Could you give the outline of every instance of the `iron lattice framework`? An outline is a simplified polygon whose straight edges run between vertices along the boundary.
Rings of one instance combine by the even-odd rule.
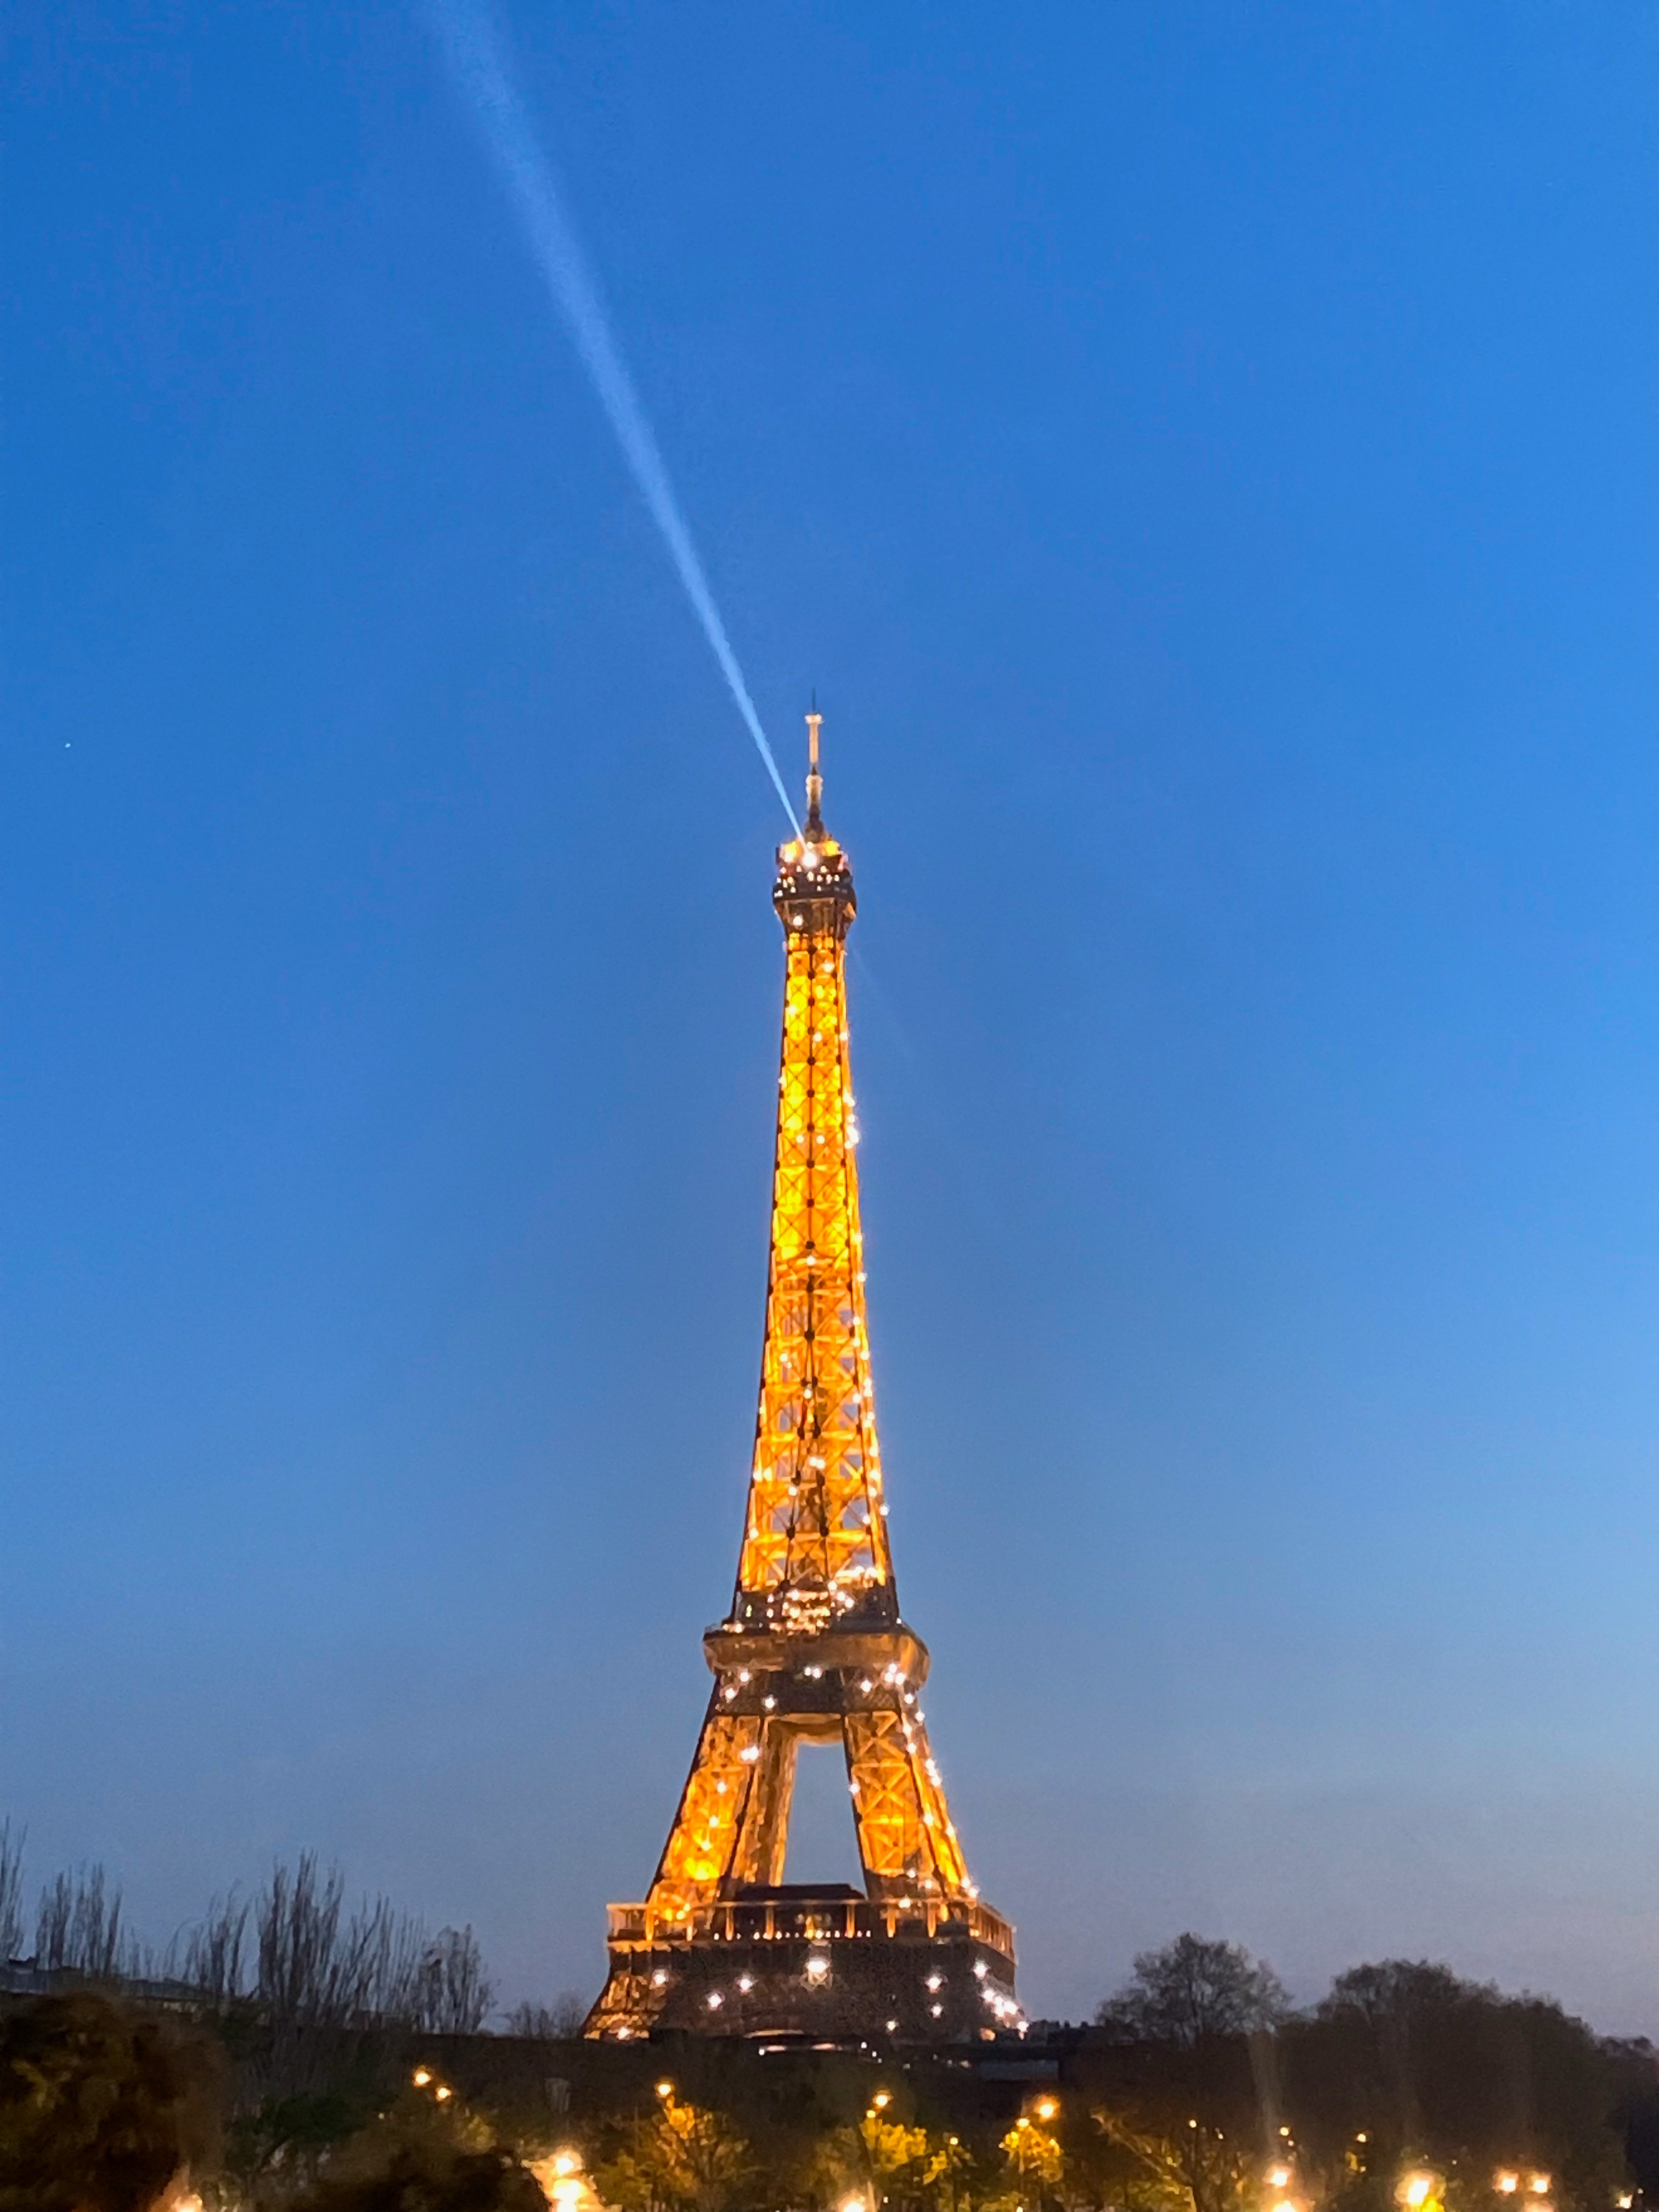
[[[920,1703],[928,1653],[900,1616],[892,1567],[870,1367],[845,980],[845,944],[857,907],[848,858],[821,821],[817,715],[811,714],[805,832],[780,848],[773,900],[784,927],[787,958],[765,1337],[744,1534],[730,1615],[703,1639],[715,1681],[690,1775],[646,1902],[611,1907],[611,1976],[586,2023],[589,2035],[637,2036],[660,2027],[846,2040],[884,2034],[957,2039],[1017,2024],[1012,1929],[977,1897],[951,1820]],[[845,1757],[865,1888],[799,1889],[783,1883],[796,1755],[802,1741],[840,1741]]]

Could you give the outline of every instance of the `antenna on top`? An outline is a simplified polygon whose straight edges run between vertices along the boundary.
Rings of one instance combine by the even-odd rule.
[[[820,732],[823,717],[816,709],[816,692],[814,689],[812,709],[805,716],[809,738],[809,765],[806,787],[808,805],[805,829],[809,837],[821,834],[823,828],[820,809],[822,782],[819,763]]]

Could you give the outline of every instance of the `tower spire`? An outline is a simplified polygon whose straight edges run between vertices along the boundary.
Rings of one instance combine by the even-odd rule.
[[[816,708],[815,693],[813,708],[805,716],[809,745],[809,761],[806,787],[808,805],[805,827],[807,836],[814,840],[822,836],[823,828],[821,813],[822,779],[820,769],[820,735],[823,716]]]

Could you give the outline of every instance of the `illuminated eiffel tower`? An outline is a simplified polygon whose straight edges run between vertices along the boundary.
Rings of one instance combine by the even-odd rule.
[[[585,2026],[589,2037],[633,2039],[662,2029],[825,2043],[969,2040],[1024,2026],[1014,1999],[1013,1929],[977,1896],[950,1814],[920,1702],[929,1654],[898,1613],[872,1390],[845,988],[845,940],[857,907],[848,860],[820,817],[819,715],[811,714],[805,834],[780,848],[773,902],[784,927],[787,962],[765,1338],[745,1530],[730,1615],[703,1637],[714,1684],[690,1775],[647,1899],[610,1907],[609,1978]],[[839,1742],[844,1753],[864,1886],[787,1886],[782,1878],[798,1751],[800,1743]]]

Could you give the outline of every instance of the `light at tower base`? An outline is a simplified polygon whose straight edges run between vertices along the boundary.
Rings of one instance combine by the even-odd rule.
[[[929,1654],[898,1613],[871,1380],[845,988],[845,940],[857,907],[848,858],[821,821],[817,715],[812,714],[805,834],[780,848],[773,900],[784,930],[787,963],[765,1336],[753,1463],[737,1582],[729,1615],[703,1638],[714,1685],[687,1783],[647,1899],[610,1907],[609,1978],[584,2027],[587,2036],[627,2040],[664,2030],[820,2043],[972,2041],[1024,2025],[1015,1998],[1013,1929],[977,1896],[951,1820],[920,1704]],[[801,1743],[840,1743],[844,1758],[864,1886],[785,1884],[785,1857],[797,1753]]]

